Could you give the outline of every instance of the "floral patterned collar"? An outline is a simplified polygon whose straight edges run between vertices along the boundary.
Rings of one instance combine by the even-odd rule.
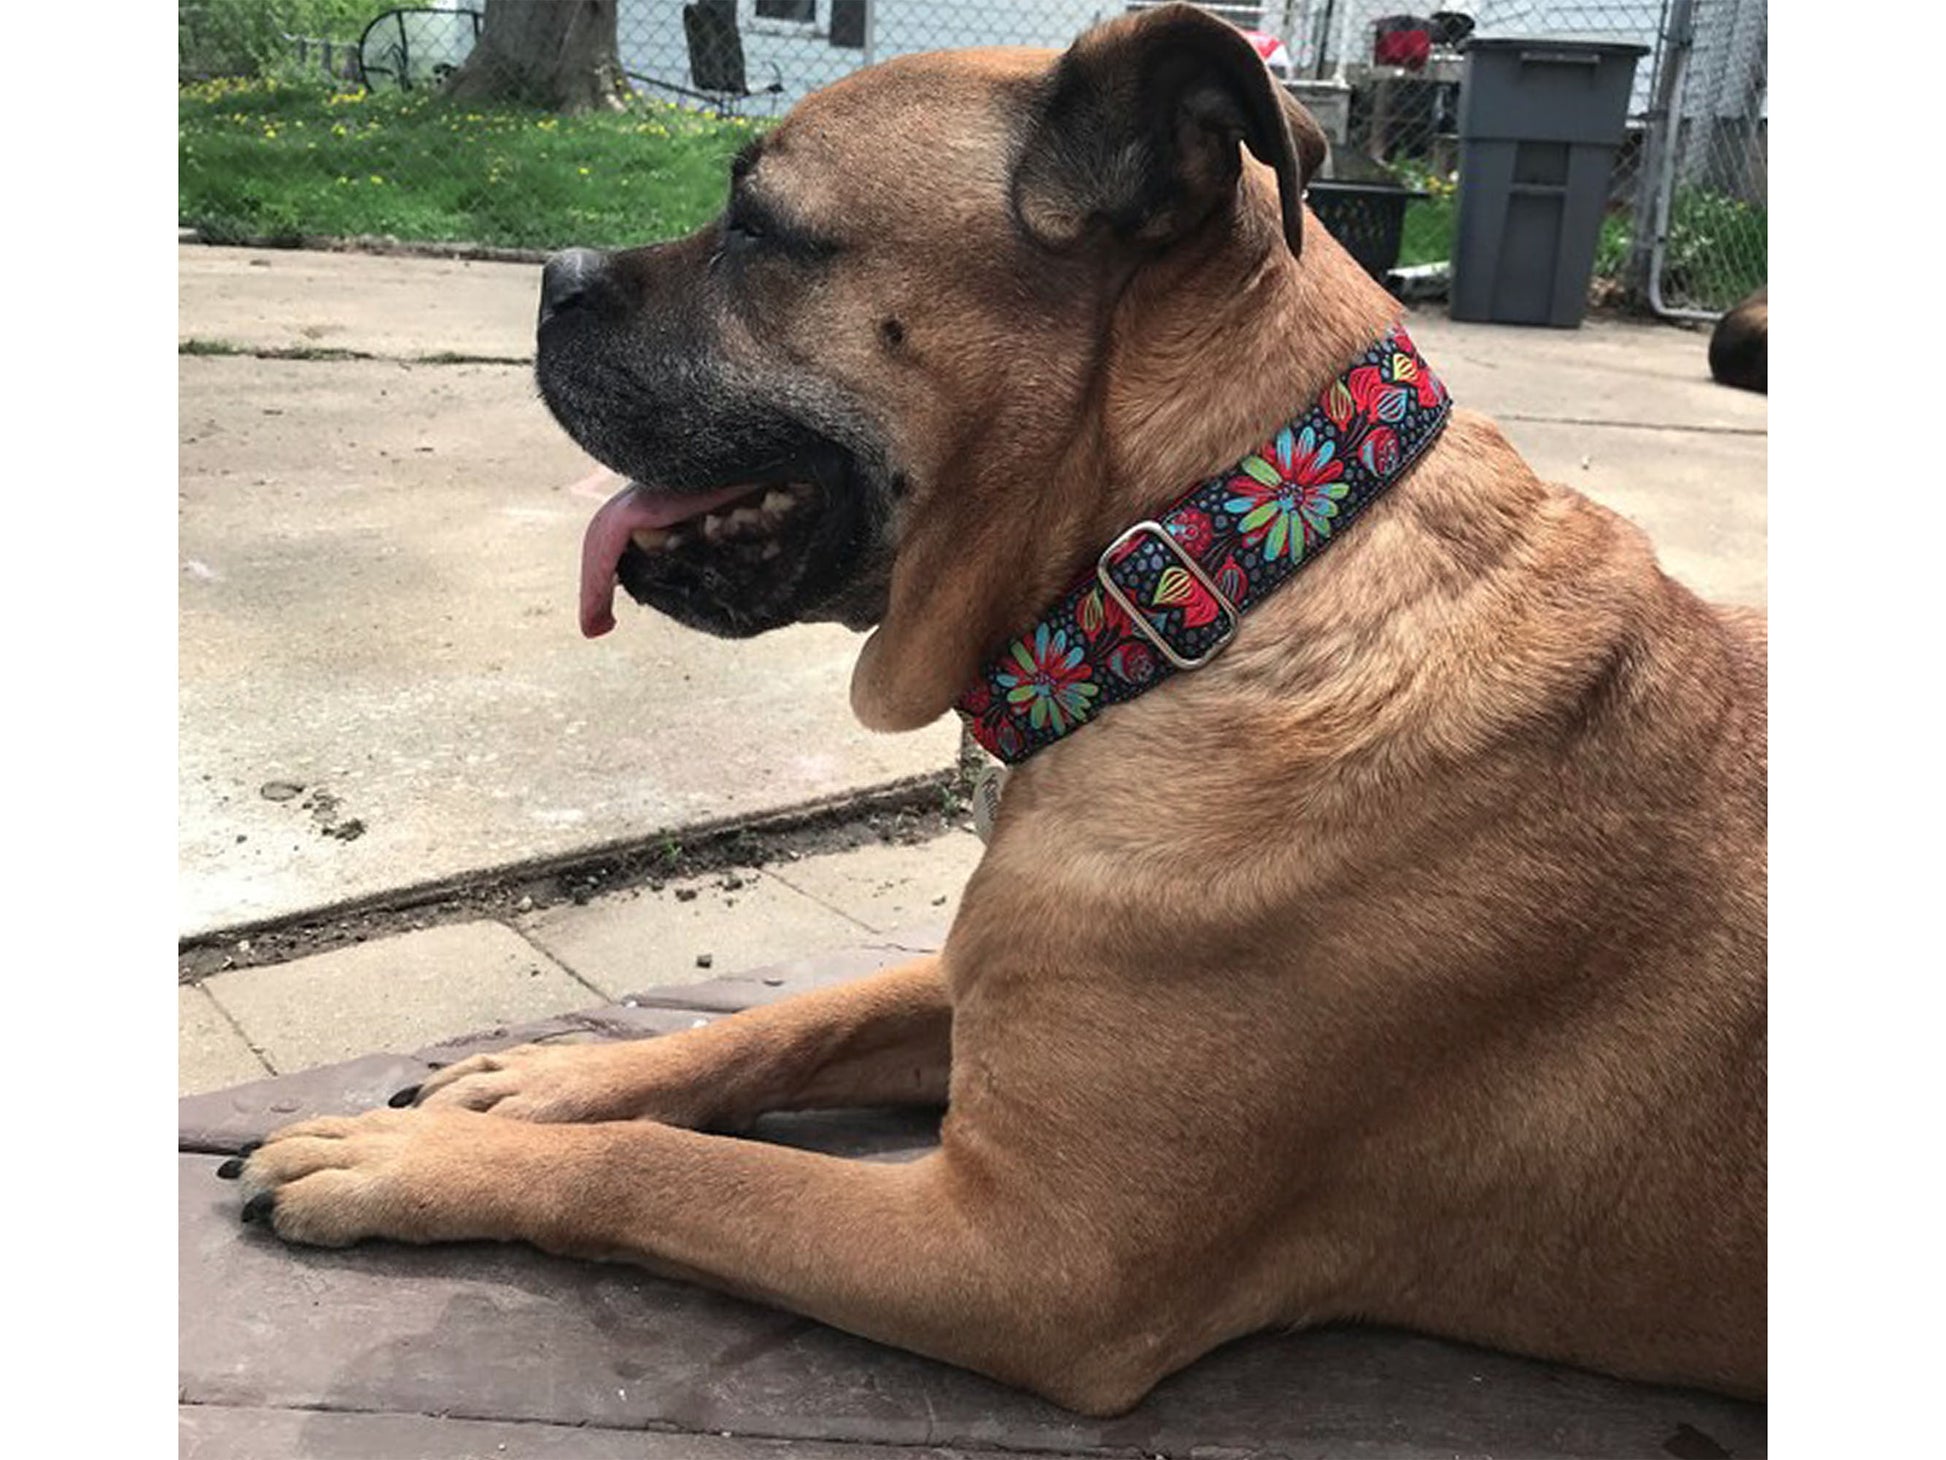
[[[1322,391],[1314,404],[1232,468],[1204,480],[1165,515],[1133,525],[1106,547],[1090,574],[997,655],[955,705],[982,746],[1005,763],[1018,764],[1111,706],[1150,690],[1177,671],[1199,668],[1232,640],[1242,614],[1319,555],[1364,507],[1403,475],[1439,433],[1450,413],[1451,399],[1400,324]]]

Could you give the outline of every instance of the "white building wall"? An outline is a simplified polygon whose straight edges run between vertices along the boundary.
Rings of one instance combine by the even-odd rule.
[[[869,59],[936,49],[996,45],[1064,46],[1087,27],[1124,9],[1105,0],[972,0],[962,4],[943,0],[875,0]],[[802,96],[845,75],[867,61],[866,50],[832,45],[828,37],[831,0],[814,0],[814,23],[807,25],[757,16],[757,0],[736,0],[749,86],[756,89],[781,81],[777,110],[781,113]],[[624,70],[681,86],[690,85],[681,0],[619,0],[618,33]],[[754,109],[762,115],[769,103],[761,100]]]

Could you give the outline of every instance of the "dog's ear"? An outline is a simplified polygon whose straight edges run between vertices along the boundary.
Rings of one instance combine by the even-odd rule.
[[[1048,248],[1067,249],[1102,226],[1137,243],[1162,246],[1188,233],[1234,193],[1241,168],[1239,142],[1276,172],[1284,237],[1293,255],[1301,253],[1304,184],[1324,159],[1325,139],[1316,122],[1279,87],[1243,33],[1194,5],[1173,4],[1098,26],[1077,40],[1053,67],[1013,176],[1013,208],[1029,234]]]

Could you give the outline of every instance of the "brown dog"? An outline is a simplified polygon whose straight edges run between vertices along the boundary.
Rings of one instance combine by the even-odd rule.
[[[1713,329],[1708,354],[1711,376],[1720,383],[1767,394],[1767,288],[1762,286],[1721,318]]]
[[[996,1376],[1092,1414],[1124,1410],[1171,1370],[1252,1329],[1360,1317],[1636,1376],[1760,1394],[1765,1386],[1765,639],[1761,615],[1710,607],[1661,573],[1641,532],[1577,494],[1538,481],[1490,421],[1460,411],[1426,455],[1312,566],[1261,604],[1211,664],[1110,710],[1018,769],[943,952],[884,975],[640,1044],[520,1048],[442,1070],[401,1109],[289,1127],[242,1163],[249,1215],[292,1241],[511,1239],[692,1278]],[[644,483],[591,529],[583,626],[605,630],[612,569],[634,596],[708,629],[737,635],[808,617],[872,626],[851,689],[858,716],[886,731],[925,725],[1118,534],[1263,440],[1395,322],[1396,307],[1301,209],[1323,140],[1233,30],[1178,6],[1100,27],[1061,57],[1027,51],[916,56],[864,71],[809,99],[739,164],[726,217],[686,241],[609,256],[573,251],[548,268],[538,370],[549,406],[592,453]],[[942,1148],[912,1165],[858,1163],[704,1132],[774,1109],[944,1102]]]

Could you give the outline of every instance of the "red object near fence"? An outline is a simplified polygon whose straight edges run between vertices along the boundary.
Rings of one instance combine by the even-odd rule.
[[[1392,16],[1376,20],[1374,31],[1374,63],[1417,71],[1424,68],[1430,56],[1432,45],[1430,24],[1427,20],[1410,16]]]

